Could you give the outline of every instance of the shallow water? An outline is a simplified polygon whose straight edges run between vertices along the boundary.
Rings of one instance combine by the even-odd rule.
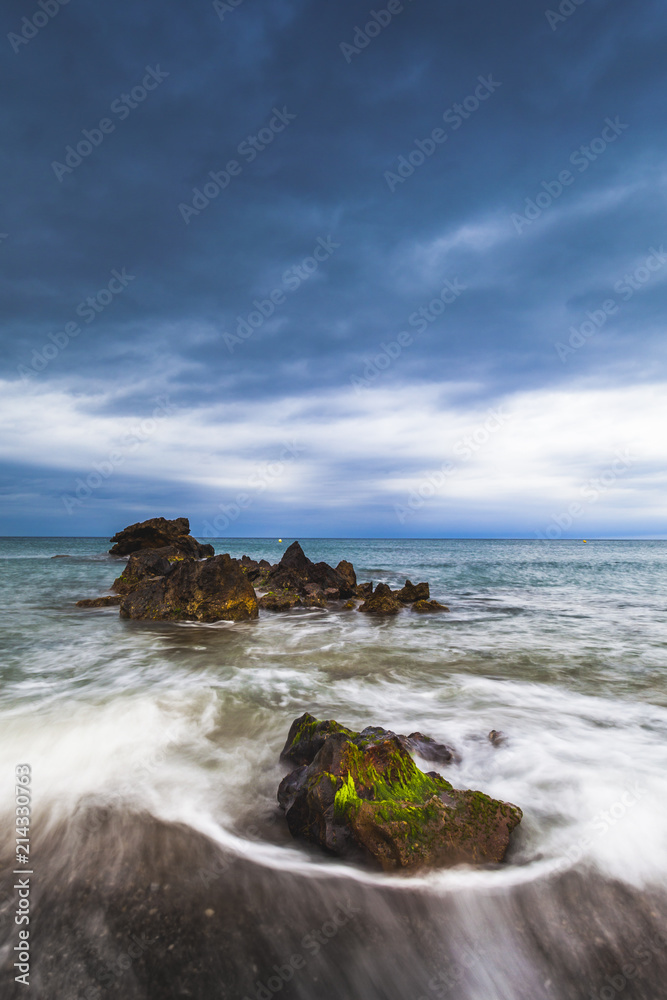
[[[33,997],[215,998],[457,998],[471,1000],[667,996],[667,759],[667,542],[307,540],[303,546],[311,559],[352,560],[360,581],[428,580],[451,614],[375,620],[354,611],[299,611],[235,625],[157,624],[120,620],[117,609],[82,611],[73,602],[105,591],[123,563],[105,555],[105,540],[95,539],[0,539],[3,656],[0,692],[0,823],[11,847],[14,766],[27,761],[33,772]],[[276,788],[286,770],[277,759],[292,719],[306,711],[356,727],[373,724],[401,732],[422,731],[457,748],[462,759],[442,772],[457,787],[475,787],[520,806],[525,813],[506,864],[492,869],[459,868],[405,879],[362,871],[292,841],[275,803]],[[8,956],[17,940],[11,874],[0,884],[0,962],[6,962],[2,996],[20,996]],[[216,540],[216,550],[276,561],[290,540]],[[501,729],[508,741],[495,748],[486,736]],[[14,864],[3,846],[3,869]]]

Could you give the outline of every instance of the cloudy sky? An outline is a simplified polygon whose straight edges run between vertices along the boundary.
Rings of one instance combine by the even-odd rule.
[[[548,8],[545,0],[391,0],[372,7],[350,0],[236,0],[182,4],[41,0],[6,0],[1,15],[2,134],[0,439],[2,534],[105,535],[144,517],[188,515],[197,535],[565,537],[664,536],[667,249],[664,4],[656,0],[565,0]]]

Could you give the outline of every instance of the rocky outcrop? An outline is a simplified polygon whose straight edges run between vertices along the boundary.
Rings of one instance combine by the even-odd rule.
[[[142,549],[158,549],[170,546],[177,548],[181,555],[193,558],[203,558],[214,555],[213,545],[199,543],[190,534],[190,527],[188,518],[179,518],[171,520],[159,517],[131,525],[114,535],[110,542],[115,543],[109,551],[113,556],[127,556]]]
[[[417,738],[428,741],[420,734],[402,738],[388,731],[370,727],[358,734],[332,721],[321,722],[306,714],[292,724],[282,758],[298,765],[282,782],[277,795],[293,837],[313,842],[340,856],[370,863],[387,871],[420,869],[458,864],[499,863],[504,859],[512,832],[523,816],[518,807],[492,798],[479,791],[456,789],[436,772],[423,772],[418,768],[401,740]]]
[[[308,607],[324,607],[328,601],[348,598],[354,595],[356,588],[356,577],[350,563],[346,564],[342,573],[324,562],[314,563],[306,556],[298,542],[293,542],[285,552],[280,562],[263,575],[257,585],[268,591],[261,599],[261,606],[273,610],[283,610],[289,607],[301,606]]]
[[[281,613],[296,608],[326,608],[331,601],[351,611],[360,600],[359,611],[375,615],[395,615],[408,605],[419,613],[449,610],[430,598],[428,583],[413,584],[407,579],[402,589],[394,592],[382,582],[374,590],[372,582],[359,584],[352,562],[341,560],[335,569],[325,562],[314,563],[305,554],[298,541],[289,545],[278,565],[272,565],[265,559],[258,561],[245,555],[239,560],[225,556],[224,573],[220,561],[208,569],[197,568],[200,561],[214,562],[214,546],[201,544],[189,534],[190,524],[187,518],[167,519],[159,517],[128,526],[112,537],[111,555],[129,557],[125,567],[110,588],[122,597],[121,615],[135,618],[215,620],[219,618],[241,619],[256,617],[259,608]],[[82,607],[101,606],[98,601],[112,602],[105,598],[94,598],[78,604]]]
[[[109,596],[104,596],[92,599],[84,599],[76,602],[76,606],[82,608],[97,608],[113,606],[118,606],[121,601],[121,597],[118,595],[111,595]]]
[[[242,621],[258,618],[258,604],[254,589],[236,560],[231,559],[229,555],[220,555],[202,561],[186,560],[175,563],[167,575],[147,580],[122,598],[120,612],[122,617],[149,620],[191,620],[203,622],[212,622],[220,620]]]
[[[352,563],[346,560],[341,560],[336,568],[336,571],[345,582],[349,593],[345,596],[349,596],[356,592],[357,583],[356,574]]]
[[[420,601],[427,601],[430,596],[430,589],[428,583],[420,583],[416,585],[412,584],[410,580],[406,580],[404,587],[395,593],[396,598],[402,603],[408,604]]]
[[[401,605],[395,595],[387,585],[383,583],[379,583],[374,591],[358,609],[361,612],[379,615],[394,615],[399,613],[401,609]]]

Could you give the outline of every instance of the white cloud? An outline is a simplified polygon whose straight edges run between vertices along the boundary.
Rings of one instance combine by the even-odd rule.
[[[531,530],[580,499],[585,485],[612,468],[619,453],[630,457],[629,462],[586,511],[603,527],[618,523],[618,531],[639,532],[646,517],[659,518],[667,479],[664,467],[664,428],[667,424],[667,387],[663,383],[610,389],[579,382],[566,389],[523,391],[496,400],[492,406],[508,417],[490,432],[483,429],[489,418],[489,403],[463,403],[459,386],[441,383],[372,389],[357,396],[350,390],[299,398],[286,397],[276,402],[233,402],[176,410],[143,424],[153,402],[136,417],[116,417],[101,410],[113,401],[111,395],[72,395],[47,384],[4,383],[0,408],[0,457],[8,462],[54,469],[72,480],[87,473],[116,450],[124,456],[117,469],[141,485],[168,481],[185,483],[194,498],[215,495],[223,499],[247,488],[250,478],[278,458],[286,443],[295,443],[302,453],[286,462],[282,474],[272,480],[263,500],[326,510],[345,506],[351,521],[356,509],[390,511],[446,462],[455,469],[415,515],[412,525],[450,523],[453,517],[486,520],[491,511],[497,524],[522,520]]]

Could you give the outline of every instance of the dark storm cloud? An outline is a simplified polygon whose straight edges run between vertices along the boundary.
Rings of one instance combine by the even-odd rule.
[[[553,3],[408,0],[381,14],[388,5],[294,0],[189,5],[138,4],[8,0],[2,14],[3,211],[0,220],[4,377],[39,380],[80,392],[101,390],[96,407],[118,415],[140,412],[161,392],[183,406],[349,388],[404,330],[415,340],[370,387],[463,379],[470,398],[550,385],[586,375],[611,384],[664,374],[660,321],[667,268],[656,270],[629,295],[615,289],[667,241],[664,194],[664,14],[658,1],[635,9],[616,0]],[[618,306],[595,334],[567,356],[557,350],[612,297]],[[440,294],[446,280],[466,288],[441,314],[415,320]],[[310,275],[310,257],[321,244],[337,244]],[[260,309],[267,313],[250,337],[243,335]],[[84,140],[90,155],[66,154]]]
[[[656,68],[658,8],[644,10],[641,19],[619,4],[588,1],[554,30],[534,2],[512,5],[411,3],[348,63],[339,45],[354,43],[356,25],[366,23],[360,4],[244,4],[219,16],[211,4],[179,12],[150,4],[101,7],[73,1],[15,54],[8,41],[2,67],[5,89],[15,96],[5,108],[6,241],[2,249],[8,290],[5,310],[11,362],[20,363],[45,334],[76,318],[77,305],[106,284],[112,269],[126,267],[137,279],[62,360],[62,370],[95,372],[101,357],[122,378],[124,343],[137,344],[137,326],[143,327],[146,361],[158,348],[240,377],[252,365],[256,392],[266,392],[260,369],[273,377],[278,366],[300,357],[310,362],[307,378],[326,381],[346,375],[346,356],[371,350],[437,290],[439,275],[411,294],[397,282],[414,249],[472,220],[487,218],[500,228],[500,245],[447,255],[440,277],[458,275],[471,286],[467,299],[420,347],[423,374],[435,360],[466,367],[482,350],[494,356],[492,368],[503,378],[524,352],[525,325],[536,349],[530,369],[554,378],[549,339],[542,318],[579,293],[588,276],[594,301],[598,275],[581,275],[581,256],[591,268],[587,244],[602,250],[600,265],[612,277],[629,256],[661,240],[664,219],[657,218],[651,174],[662,154],[654,116],[660,97]],[[332,235],[342,248],[317,277],[276,312],[281,330],[274,336],[260,331],[237,359],[214,334],[230,331],[280,282],[282,273],[310,254],[317,238]],[[570,189],[519,236],[509,218],[569,166],[576,178]],[[177,208],[235,157],[243,172],[187,226]],[[385,176],[439,125],[449,133],[446,143],[391,192]],[[106,116],[115,127],[83,161],[58,181],[51,165]],[[582,173],[568,161],[571,153],[600,134],[609,115],[630,127]],[[237,152],[239,143],[272,120],[274,107],[297,116],[251,164]],[[442,113],[478,88],[479,75],[503,84],[466,120]],[[581,218],[555,219],[572,204],[609,188],[620,188],[618,198]],[[121,99],[142,83],[147,66],[169,75],[133,109]],[[20,25],[27,6],[15,2],[4,9],[6,32]],[[190,343],[183,325],[210,327],[209,344]]]

